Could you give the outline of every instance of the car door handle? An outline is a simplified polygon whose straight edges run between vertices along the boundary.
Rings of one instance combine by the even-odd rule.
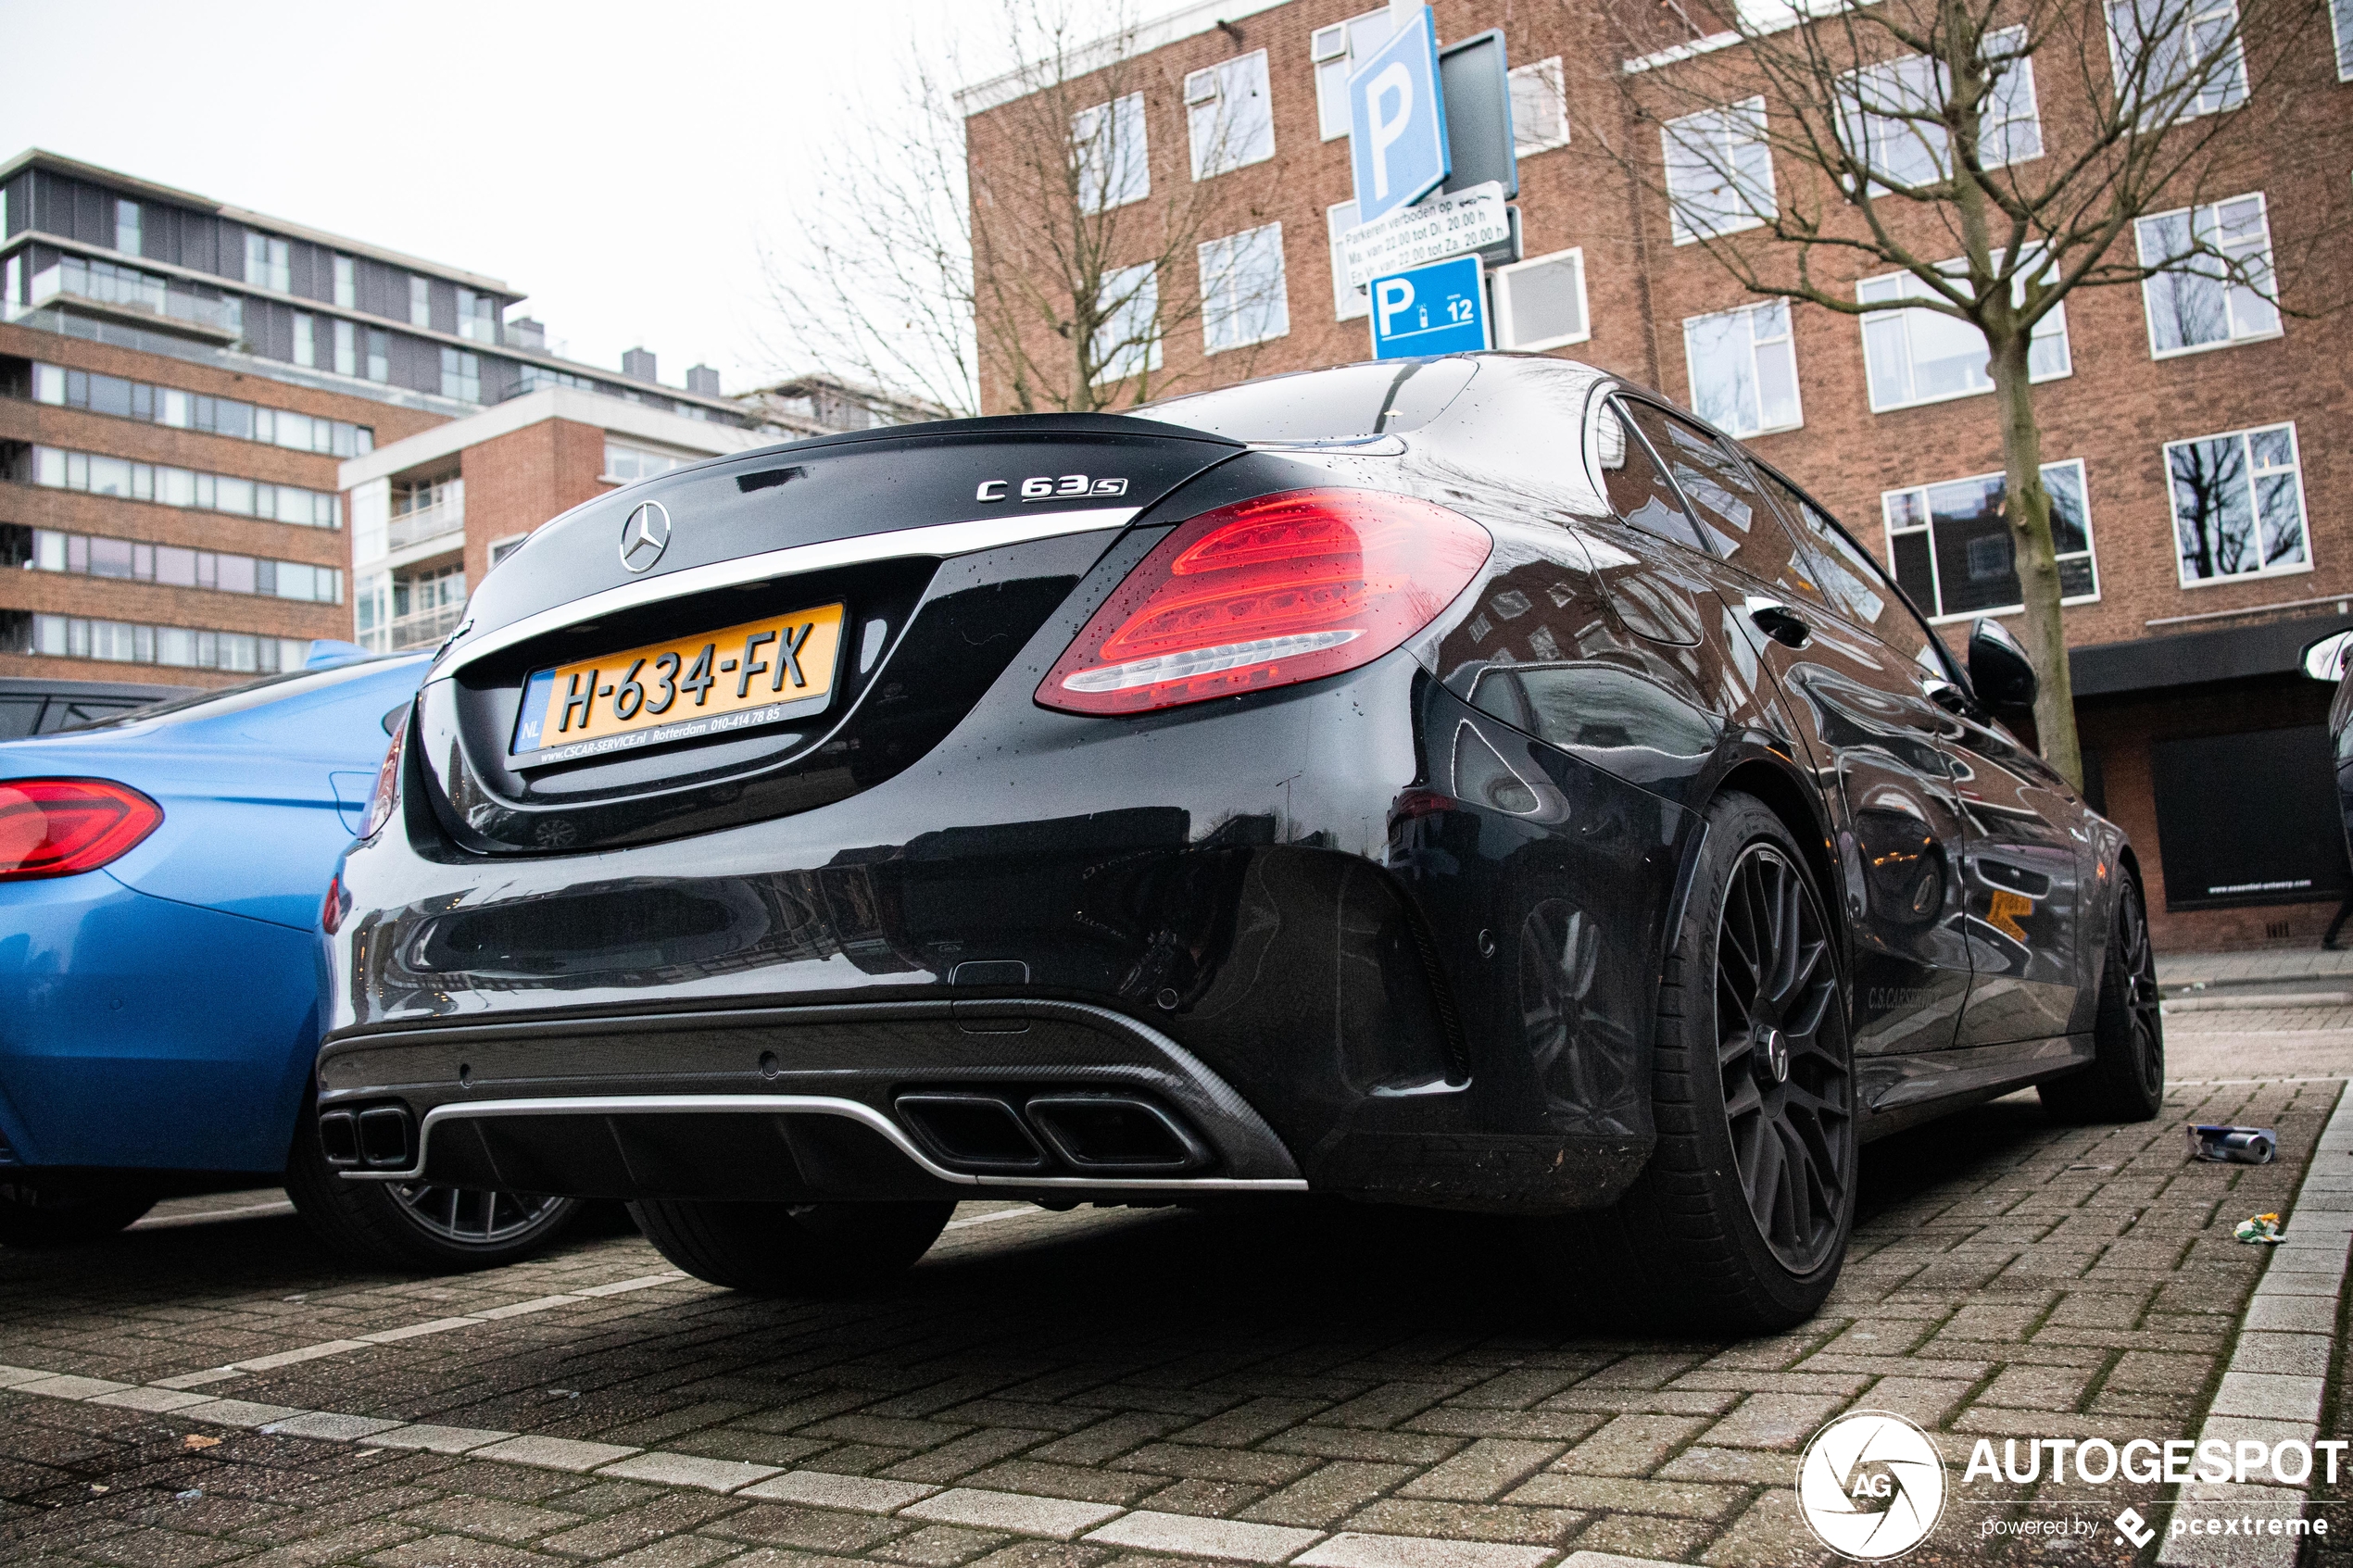
[[[1809,624],[1791,607],[1781,601],[1753,596],[1746,599],[1744,608],[1751,621],[1768,636],[1791,647],[1803,646],[1810,633]]]

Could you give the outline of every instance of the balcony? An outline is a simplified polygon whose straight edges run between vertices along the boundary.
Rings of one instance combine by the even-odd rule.
[[[459,624],[465,608],[462,601],[439,606],[393,619],[389,626],[391,649],[395,651],[438,646]]]
[[[102,261],[67,257],[34,275],[28,309],[62,304],[148,325],[161,325],[224,344],[235,342],[243,337],[242,307],[239,301],[203,299],[170,289],[161,278]]]
[[[453,485],[444,499],[392,517],[387,525],[386,546],[389,554],[396,555],[448,538],[455,544],[461,543],[464,530],[464,510],[462,490]]]

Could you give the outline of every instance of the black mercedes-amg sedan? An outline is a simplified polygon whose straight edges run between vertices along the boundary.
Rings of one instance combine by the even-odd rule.
[[[628,486],[554,520],[482,583],[387,756],[369,820],[327,896],[334,996],[318,1070],[323,1153],[348,1177],[623,1199],[679,1268],[748,1291],[815,1292],[872,1281],[920,1257],[963,1197],[1122,1205],[1302,1194],[1524,1217],[1498,1230],[1606,1290],[1724,1328],[1804,1320],[1834,1283],[1854,1219],[1861,1141],[2030,1084],[2065,1119],[2147,1120],[2163,1089],[2154,970],[2131,846],[2000,722],[2032,702],[2032,668],[1996,622],[1974,627],[1964,670],[1868,553],[1798,487],[1697,420],[1599,370],[1556,359],[1479,354],[1310,371],[1168,400],[1126,414],[992,418],[860,431],[700,463]]]

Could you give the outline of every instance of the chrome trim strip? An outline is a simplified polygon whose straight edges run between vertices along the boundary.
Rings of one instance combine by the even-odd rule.
[[[916,527],[789,547],[682,570],[607,589],[534,614],[446,648],[425,679],[454,673],[475,659],[578,621],[678,596],[783,576],[885,559],[922,556],[946,557],[1078,533],[1126,526],[1142,509],[1130,507],[1014,515]]]
[[[410,1181],[422,1177],[431,1134],[436,1125],[447,1121],[546,1115],[603,1115],[635,1113],[741,1113],[748,1111],[838,1116],[854,1121],[883,1135],[909,1160],[935,1178],[956,1185],[1085,1189],[1306,1192],[1308,1183],[1300,1179],[1048,1177],[978,1175],[951,1171],[932,1161],[887,1116],[860,1102],[829,1097],[782,1095],[656,1095],[513,1099],[437,1107],[427,1113],[420,1128],[418,1162],[404,1172],[339,1172],[346,1180]]]

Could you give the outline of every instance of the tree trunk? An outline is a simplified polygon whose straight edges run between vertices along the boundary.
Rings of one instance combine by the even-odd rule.
[[[2011,530],[2016,572],[2022,588],[2022,641],[2037,672],[2038,687],[2033,715],[2043,758],[2078,790],[2082,786],[2082,771],[2061,610],[2062,593],[2052,531],[2050,496],[2040,477],[2040,432],[2033,408],[2029,371],[2031,331],[2013,323],[1988,332],[1990,367],[2001,415],[2006,483],[2005,512]]]

